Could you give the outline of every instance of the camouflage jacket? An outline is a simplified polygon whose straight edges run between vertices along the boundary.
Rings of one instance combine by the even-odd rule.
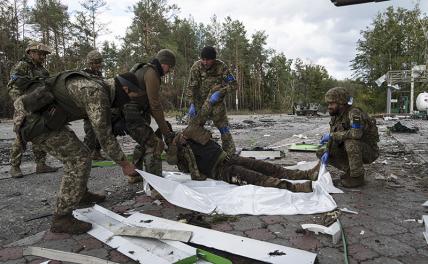
[[[94,70],[90,68],[86,68],[84,69],[83,70],[83,71],[89,74],[93,75],[97,77],[103,78],[102,72],[98,70]]]
[[[102,81],[97,78],[91,78],[84,76],[77,72],[64,72],[46,81],[51,84],[50,90],[55,98],[55,111],[44,112],[39,115],[25,113],[22,104],[22,96],[15,101],[14,105],[16,108],[14,119],[17,123],[22,119],[22,112],[26,117],[26,121],[20,130],[28,128],[38,128],[37,123],[43,122],[48,128],[50,119],[54,120],[59,118],[52,116],[59,112],[58,114],[63,116],[66,122],[82,119],[88,119],[104,151],[117,163],[126,159],[125,155],[122,151],[119,144],[114,136],[112,132],[111,117],[111,108],[114,101],[116,89],[113,78]],[[48,136],[50,129],[41,131],[30,131],[26,134],[33,134],[41,137]]]
[[[358,107],[351,106],[346,109],[343,113],[337,116],[332,116],[330,123],[330,132],[333,142],[341,142],[347,139],[354,139],[361,140],[367,143],[372,144],[376,144],[379,140],[378,130],[376,124],[376,120],[370,117]]]
[[[8,88],[8,93],[14,102],[17,98],[25,93],[25,88],[19,84],[19,80],[23,78],[31,79],[38,78],[45,78],[49,76],[49,72],[41,65],[37,65],[32,62],[31,58],[25,56],[17,63],[13,67],[10,73],[10,79],[7,86]]]
[[[187,95],[189,103],[194,103],[198,110],[202,105],[209,95],[216,91],[220,91],[223,96],[237,89],[237,82],[235,78],[231,73],[228,67],[223,61],[219,60],[215,60],[214,64],[208,69],[203,66],[201,60],[195,62],[191,68],[190,73],[187,90]]]

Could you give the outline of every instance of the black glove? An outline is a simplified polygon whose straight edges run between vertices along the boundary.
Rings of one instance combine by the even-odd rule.
[[[121,118],[122,119],[120,119],[113,123],[112,128],[114,137],[115,136],[124,136],[129,133],[127,129],[125,120]]]

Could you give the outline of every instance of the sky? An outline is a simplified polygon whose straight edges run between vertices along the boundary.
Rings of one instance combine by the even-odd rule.
[[[370,25],[377,13],[385,11],[390,6],[412,9],[419,0],[394,0],[377,3],[371,3],[342,7],[335,7],[330,0],[215,0],[208,1],[198,0],[168,0],[168,4],[176,4],[180,9],[178,16],[182,18],[192,17],[197,23],[209,24],[211,16],[216,15],[219,22],[223,22],[225,17],[229,16],[234,20],[240,20],[246,27],[249,39],[252,33],[262,30],[268,35],[266,48],[272,48],[279,52],[283,52],[288,59],[302,58],[305,62],[323,65],[332,76],[337,79],[352,78],[352,73],[349,62],[355,57],[357,41],[360,37],[360,31],[365,29]],[[131,23],[133,15],[129,10],[138,0],[106,0],[108,8],[100,16],[101,20],[108,23],[109,34],[101,36],[98,41],[113,40],[117,41],[125,35],[126,29]],[[70,11],[80,8],[79,1],[75,0],[61,1],[68,5]],[[423,13],[428,13],[428,0],[420,0],[420,7]]]

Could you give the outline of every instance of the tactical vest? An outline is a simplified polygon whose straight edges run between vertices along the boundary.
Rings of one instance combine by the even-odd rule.
[[[160,75],[158,71],[155,66],[149,63],[137,63],[131,68],[130,72],[134,73],[138,80],[140,89],[143,91],[142,101],[139,101],[143,108],[143,112],[148,112],[150,109],[150,105],[148,97],[146,90],[146,87],[144,77],[145,74],[149,68],[150,67],[155,70],[155,71],[158,75],[158,76],[160,80]],[[140,71],[142,71],[142,75],[136,73]],[[143,77],[138,77],[141,76]]]
[[[28,141],[46,132],[60,129],[62,127],[69,122],[81,119],[86,118],[86,112],[74,103],[66,87],[66,82],[68,78],[79,76],[85,77],[97,82],[104,87],[107,85],[99,78],[93,78],[87,73],[80,71],[79,72],[73,71],[66,71],[45,80],[45,84],[46,88],[45,92],[53,95],[53,100],[46,105],[41,107],[39,111],[32,114],[27,117],[24,125],[21,129],[21,133],[23,138]],[[27,95],[31,97],[31,93]]]

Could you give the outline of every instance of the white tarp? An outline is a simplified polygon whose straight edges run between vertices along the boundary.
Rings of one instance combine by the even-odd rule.
[[[336,208],[336,203],[329,193],[342,193],[342,191],[333,186],[330,173],[326,170],[325,166],[321,165],[318,180],[313,183],[313,193],[294,193],[283,189],[263,187],[251,185],[237,186],[221,181],[217,181],[209,179],[205,181],[192,181],[189,175],[177,172],[164,172],[164,178],[153,175],[142,171],[138,171],[145,180],[155,189],[169,202],[178,206],[207,214],[214,213],[233,215],[245,214],[256,215],[283,215],[310,214],[326,212],[330,211]],[[298,168],[305,169],[315,166],[316,162],[304,162],[288,168]]]

